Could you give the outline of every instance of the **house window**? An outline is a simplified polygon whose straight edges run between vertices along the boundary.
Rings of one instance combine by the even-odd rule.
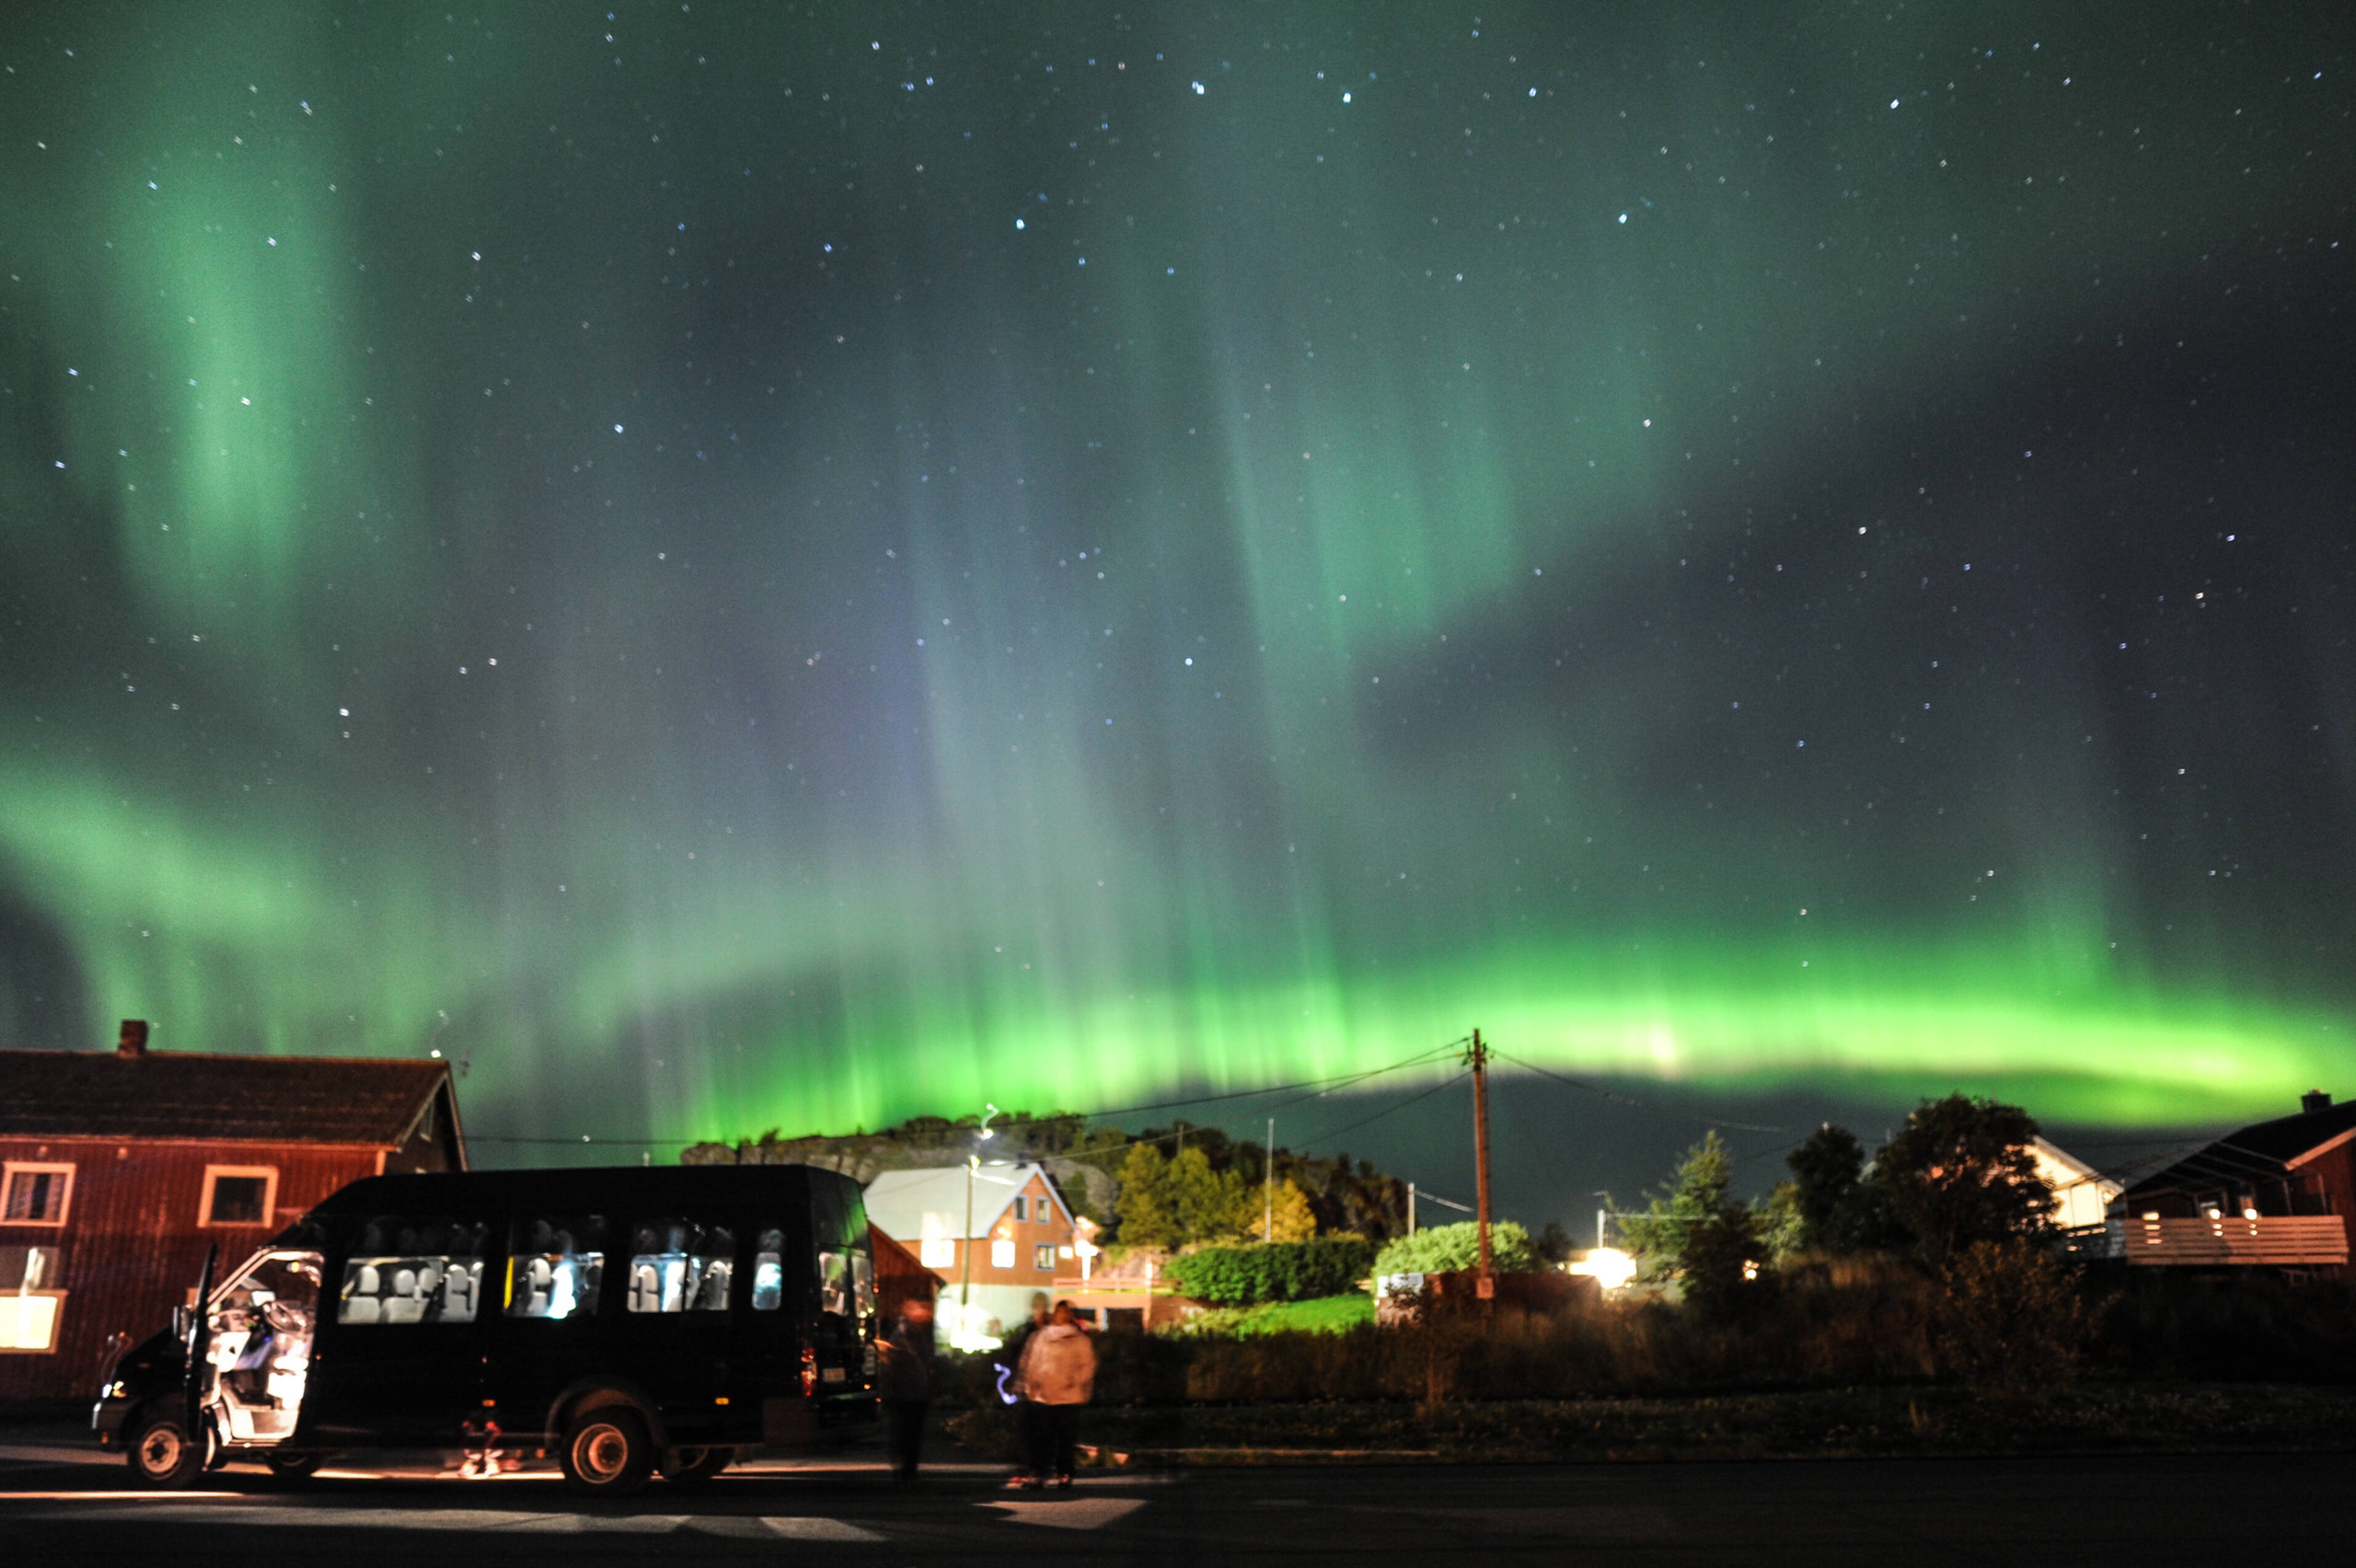
[[[1028,1217],[1029,1199],[1023,1195],[1017,1195],[1012,1201],[1012,1219],[1018,1223],[1025,1222]]]
[[[273,1215],[278,1171],[275,1168],[259,1167],[206,1166],[204,1176],[199,1224],[205,1227],[266,1225]]]
[[[75,1168],[70,1164],[41,1164],[7,1162],[0,1178],[0,1224],[64,1227]]]
[[[1034,1244],[1034,1271],[1052,1273],[1056,1265],[1057,1249],[1051,1243]]]
[[[919,1261],[927,1269],[954,1268],[957,1262],[957,1243],[955,1238],[944,1237],[924,1237],[920,1242]]]
[[[990,1262],[993,1268],[1011,1269],[1015,1266],[1015,1244],[1011,1239],[993,1239],[990,1248]]]

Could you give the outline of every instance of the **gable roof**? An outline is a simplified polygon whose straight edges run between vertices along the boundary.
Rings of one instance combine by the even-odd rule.
[[[450,1135],[461,1151],[448,1065],[443,1061],[234,1055],[196,1054],[0,1050],[0,1136],[311,1143],[399,1147],[445,1093]]]
[[[2131,1198],[2196,1189],[2244,1189],[2253,1182],[2271,1182],[2285,1180],[2304,1160],[2356,1132],[2356,1101],[2247,1125],[2218,1139],[2128,1188],[2124,1196]]]
[[[865,1205],[871,1224],[899,1241],[911,1242],[928,1239],[959,1239],[966,1214],[967,1167],[960,1166],[885,1171],[865,1189]],[[1045,1168],[1035,1163],[1018,1166],[981,1166],[974,1173],[971,1229],[963,1232],[967,1239],[987,1238],[1016,1197],[1036,1178],[1068,1223],[1072,1216]]]

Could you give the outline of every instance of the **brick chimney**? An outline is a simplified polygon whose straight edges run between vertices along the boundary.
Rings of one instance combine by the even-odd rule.
[[[145,1054],[149,1032],[148,1021],[142,1020],[122,1020],[121,1025],[117,1054],[121,1058],[139,1058]]]
[[[2329,1109],[2332,1104],[2332,1097],[2329,1093],[2317,1090],[2312,1090],[2302,1096],[2301,1106],[2303,1113],[2312,1113]]]

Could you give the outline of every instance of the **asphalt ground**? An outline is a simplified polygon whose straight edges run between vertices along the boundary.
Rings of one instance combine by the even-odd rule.
[[[622,1561],[917,1563],[1023,1562],[1056,1556],[1098,1564],[1402,1562],[1467,1553],[1480,1562],[1862,1564],[1888,1568],[2059,1561],[2082,1568],[2344,1558],[2356,1454],[2311,1454],[1540,1466],[1355,1465],[1088,1473],[1069,1493],[1009,1492],[1003,1467],[952,1462],[903,1489],[873,1456],[758,1460],[694,1491],[655,1483],[628,1501],[583,1504],[542,1469],[468,1481],[431,1462],[346,1463],[296,1486],[234,1467],[181,1493],[138,1491],[121,1462],[64,1438],[0,1435],[0,1560],[11,1564],[168,1562],[177,1565],[524,1564]]]

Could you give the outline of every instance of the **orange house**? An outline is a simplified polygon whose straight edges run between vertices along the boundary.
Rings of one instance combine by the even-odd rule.
[[[960,1344],[998,1338],[1027,1318],[1034,1293],[1052,1293],[1057,1274],[1068,1271],[1074,1257],[1074,1217],[1043,1166],[985,1164],[884,1172],[865,1191],[869,1223],[917,1255],[922,1265],[941,1282],[937,1300],[948,1338]]]

